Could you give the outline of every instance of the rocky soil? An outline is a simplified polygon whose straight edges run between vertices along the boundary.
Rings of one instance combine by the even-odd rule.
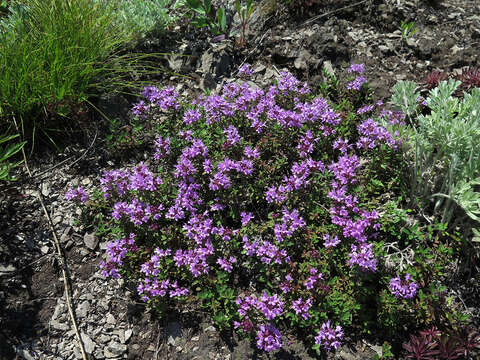
[[[135,296],[135,287],[120,280],[107,282],[99,273],[98,266],[104,255],[105,242],[101,242],[94,228],[77,222],[81,211],[64,199],[65,191],[72,186],[82,185],[92,193],[103,170],[132,163],[147,155],[141,150],[128,159],[108,150],[100,132],[97,138],[93,129],[91,136],[54,154],[47,151],[29,161],[34,177],[30,180],[23,172],[16,183],[0,184],[0,359],[82,359],[66,306],[62,277],[48,224],[35,194],[36,189],[40,188],[66,255],[73,292],[75,313],[86,352],[94,359],[242,359],[265,358],[248,343],[217,331],[206,315],[198,312],[173,313],[159,322]],[[144,49],[169,51],[176,54],[168,57],[163,64],[173,72],[187,76],[165,75],[158,81],[175,84],[180,93],[199,94],[205,89],[218,89],[235,76],[238,66],[245,62],[252,64],[255,70],[253,81],[259,85],[271,83],[282,70],[289,70],[301,79],[314,84],[320,80],[323,66],[341,77],[350,62],[365,62],[369,81],[377,99],[387,99],[394,82],[403,79],[420,80],[429,72],[435,69],[459,73],[466,67],[478,67],[480,50],[480,3],[474,0],[445,0],[437,4],[424,0],[366,0],[362,1],[340,0],[321,1],[301,15],[294,15],[273,0],[263,0],[253,15],[246,46],[240,49],[233,39],[214,39],[204,31],[193,30],[185,23],[178,24],[172,35],[143,45]],[[352,338],[332,359],[372,359],[382,347]],[[127,122],[131,100],[115,97],[98,103],[108,115]],[[280,359],[311,359],[314,355],[293,340],[287,348],[273,357]],[[402,40],[400,21],[414,21],[417,32],[407,39]],[[474,303],[474,292],[467,292],[463,299],[468,310]],[[238,18],[233,18],[232,27],[239,27]],[[466,284],[467,288],[478,289],[479,284]]]

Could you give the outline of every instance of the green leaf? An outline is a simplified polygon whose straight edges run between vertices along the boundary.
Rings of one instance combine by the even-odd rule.
[[[237,12],[240,17],[241,17],[241,5],[239,1],[237,0],[236,0],[234,4]]]
[[[203,5],[204,8],[207,15],[208,16],[210,16],[211,8],[211,0],[204,0]]]
[[[226,28],[226,19],[225,12],[223,8],[219,8],[217,11],[217,20],[220,28],[222,32],[224,32]]]
[[[205,14],[205,9],[204,9],[200,0],[186,0],[186,2],[189,8],[200,14]]]

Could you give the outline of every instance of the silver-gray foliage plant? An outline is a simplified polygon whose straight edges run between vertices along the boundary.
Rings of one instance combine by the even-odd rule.
[[[435,88],[430,91],[426,99],[426,104],[431,112],[427,115],[419,114],[418,109],[418,100],[419,94],[416,83],[409,81],[401,81],[395,85],[391,102],[405,113],[412,126],[408,126],[404,131],[404,146],[406,151],[413,163],[411,170],[411,198],[434,201],[435,212],[442,215],[442,222],[449,222],[452,218],[456,205],[461,206],[472,220],[480,221],[480,193],[478,189],[480,182],[480,88],[475,88],[469,93],[464,93],[463,99],[455,98],[453,94],[461,83],[452,79],[442,82]]]

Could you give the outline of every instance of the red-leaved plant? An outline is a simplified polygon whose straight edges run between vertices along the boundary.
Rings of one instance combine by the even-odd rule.
[[[433,71],[425,77],[423,81],[423,84],[426,90],[429,90],[437,87],[441,81],[447,80],[449,77],[445,72],[441,71]]]
[[[456,338],[462,349],[463,355],[468,359],[471,355],[472,351],[476,349],[480,349],[480,333],[476,330],[470,327],[465,327],[460,329],[456,337]]]
[[[402,345],[407,353],[406,358],[418,360],[434,360],[438,359],[447,360],[453,360],[461,358],[469,359],[473,350],[480,349],[480,336],[479,332],[469,327],[463,327],[451,334],[439,331],[436,327],[420,332],[419,336],[410,335],[410,341]]]
[[[435,360],[440,353],[441,352],[437,349],[438,345],[437,338],[440,333],[435,327],[431,329],[420,333],[420,336],[410,335],[410,341],[402,345],[407,352],[406,359],[425,360]]]
[[[475,69],[470,68],[465,70],[464,70],[461,74],[457,75],[456,79],[462,82],[462,86],[465,90],[469,90],[475,87],[480,87],[480,68]]]

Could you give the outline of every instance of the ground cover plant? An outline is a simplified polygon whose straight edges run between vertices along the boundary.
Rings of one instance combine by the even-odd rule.
[[[403,157],[402,127],[407,127],[404,114],[386,110],[381,102],[371,103],[364,65],[352,63],[345,85],[331,76],[319,88],[320,96],[288,73],[282,73],[278,82],[267,89],[254,88],[241,81],[225,85],[221,94],[210,93],[196,100],[180,98],[173,88],[146,87],[139,102],[131,109],[134,116],[145,121],[155,118],[158,136],[150,159],[133,167],[106,171],[101,179],[101,190],[90,199],[81,187],[67,191],[67,198],[88,204],[101,220],[101,227],[110,238],[101,270],[105,277],[123,277],[136,284],[138,296],[161,315],[173,306],[202,308],[224,331],[234,331],[251,339],[259,349],[269,352],[280,349],[289,335],[295,335],[319,353],[337,349],[347,337],[356,334],[382,334],[398,353],[404,332],[436,325],[440,327],[464,326],[466,319],[443,284],[448,266],[465,244],[442,223],[426,226],[408,224],[409,211],[402,209],[402,197],[408,196],[408,178]],[[240,76],[248,77],[252,70],[248,65],[241,67]]]

